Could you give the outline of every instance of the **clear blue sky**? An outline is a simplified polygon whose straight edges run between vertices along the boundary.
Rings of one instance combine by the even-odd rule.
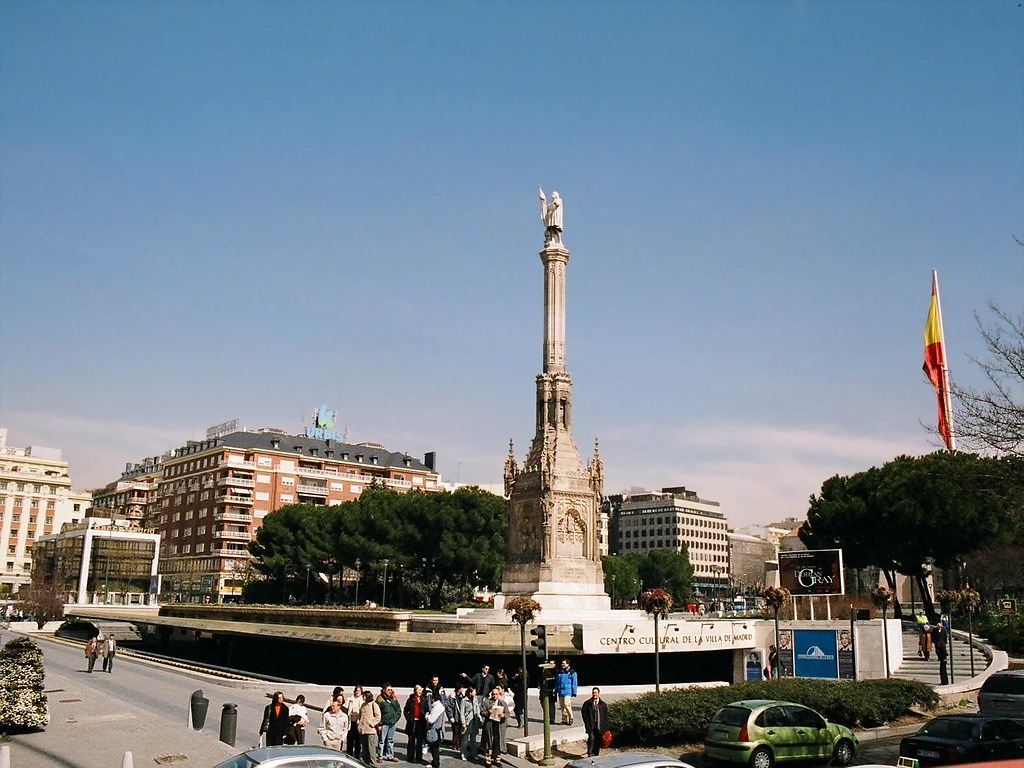
[[[1024,11],[1017,2],[189,2],[5,2],[0,7],[0,415],[12,445],[42,444],[64,449],[77,488],[116,480],[124,464],[180,445],[222,420],[299,430],[302,416],[320,402],[337,408],[354,441],[369,440],[415,454],[436,449],[446,479],[498,483],[510,436],[521,458],[533,436],[534,377],[541,363],[542,234],[535,185],[564,196],[569,266],[568,366],[575,379],[575,439],[586,456],[600,437],[609,491],[683,484],[717,501],[735,525],[805,515],[808,496],[829,476],[931,449],[935,399],[921,372],[931,269],[939,269],[952,377],[977,382],[967,356],[982,352],[972,313],[990,298],[1020,312],[1024,301],[1024,192]]]

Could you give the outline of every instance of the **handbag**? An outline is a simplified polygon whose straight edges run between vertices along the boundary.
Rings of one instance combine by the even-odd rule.
[[[440,736],[436,728],[429,728],[426,733],[426,739],[427,743],[438,743],[440,740]]]
[[[602,748],[607,748],[611,747],[613,740],[613,736],[611,730],[606,730],[602,735],[601,744],[602,742]]]

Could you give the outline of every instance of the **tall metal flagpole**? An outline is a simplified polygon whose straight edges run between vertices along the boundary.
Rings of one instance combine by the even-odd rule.
[[[943,348],[943,362],[942,369],[946,416],[950,438],[949,451],[956,451],[956,442],[953,418],[953,412],[949,382],[949,371],[947,363],[948,357],[946,349],[946,342],[942,318],[941,303],[937,273],[937,270],[933,270],[933,280],[935,288],[936,304],[940,336]]]

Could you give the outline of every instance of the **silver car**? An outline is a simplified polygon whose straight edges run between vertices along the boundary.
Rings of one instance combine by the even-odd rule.
[[[693,768],[693,766],[680,760],[663,755],[648,753],[614,753],[606,755],[578,759],[567,764],[565,768]]]
[[[217,765],[216,768],[252,768],[256,766],[263,768],[366,768],[365,764],[342,752],[314,746],[289,746],[262,747],[249,750]]]
[[[1006,717],[1020,720],[1024,720],[1024,670],[998,671],[986,679],[978,694],[978,702],[979,710],[982,714]]]

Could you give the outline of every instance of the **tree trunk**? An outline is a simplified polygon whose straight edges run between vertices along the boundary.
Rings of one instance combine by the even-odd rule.
[[[914,577],[919,588],[921,597],[922,608],[930,624],[938,623],[939,617],[927,585],[927,580],[923,573],[917,573]]]
[[[882,573],[884,574],[889,587],[893,592],[893,601],[892,605],[894,613],[894,618],[899,619],[903,618],[901,605],[899,600],[898,593],[896,586],[897,583],[896,578],[897,575],[895,570],[890,570],[882,569]]]

